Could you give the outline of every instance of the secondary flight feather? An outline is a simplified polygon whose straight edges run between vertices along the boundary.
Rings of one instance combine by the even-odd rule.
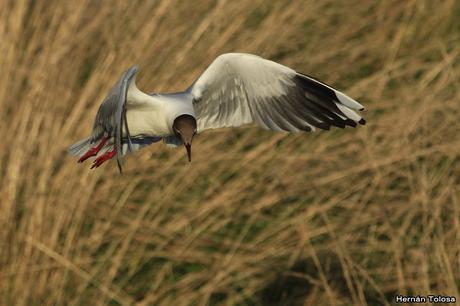
[[[191,147],[194,136],[204,130],[226,127],[236,127],[250,123],[254,123],[265,129],[277,131],[294,132],[310,132],[317,128],[328,130],[332,126],[343,128],[367,123],[356,111],[365,110],[361,104],[341,92],[322,82],[282,65],[255,55],[239,53],[227,53],[219,56],[189,88],[183,92],[163,94],[158,93],[146,94],[137,88],[135,81],[138,70],[136,66],[129,68],[111,90],[100,106],[90,136],[72,145],[69,149],[70,153],[80,157],[78,163],[95,156],[92,168],[97,168],[106,161],[116,157],[120,173],[122,169],[122,158],[125,154],[162,140],[170,146],[185,146],[189,161],[191,161]]]

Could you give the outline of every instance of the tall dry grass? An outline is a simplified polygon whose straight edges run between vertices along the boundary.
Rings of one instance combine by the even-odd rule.
[[[434,1],[258,1],[178,1],[5,1],[0,1],[0,183],[0,305],[389,305],[395,294],[442,294],[460,296],[460,123],[460,60],[460,3],[454,0]],[[186,88],[217,55],[228,51],[251,52],[275,60],[335,85],[367,106],[366,127],[309,134],[272,133],[253,128],[205,132],[194,141],[194,162],[187,163],[184,150],[171,150],[157,144],[125,158],[125,174],[119,175],[113,161],[93,172],[64,153],[67,146],[89,133],[98,104],[122,72],[133,63],[141,66],[137,84],[145,91],[174,91]]]

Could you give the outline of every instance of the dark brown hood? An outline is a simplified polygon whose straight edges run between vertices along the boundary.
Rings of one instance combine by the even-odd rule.
[[[174,134],[181,139],[183,143],[186,148],[189,161],[191,161],[191,147],[193,138],[196,133],[197,125],[196,120],[193,116],[189,115],[181,115],[174,120],[173,126]]]

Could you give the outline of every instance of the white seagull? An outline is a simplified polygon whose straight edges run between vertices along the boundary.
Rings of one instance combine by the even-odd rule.
[[[358,123],[363,125],[367,122],[353,110],[365,110],[361,104],[339,91],[309,76],[297,72],[290,68],[255,55],[239,53],[229,53],[218,56],[199,78],[184,92],[160,94],[161,93],[146,94],[137,88],[135,82],[137,67],[133,66],[125,72],[103,101],[98,110],[90,137],[73,144],[68,150],[71,154],[81,157],[77,162],[82,162],[91,157],[96,157],[91,168],[96,168],[116,155],[120,173],[122,169],[122,158],[125,154],[162,140],[167,144],[176,147],[183,144],[186,148],[189,161],[191,161],[191,146],[194,135],[209,129],[240,126],[245,124],[254,123],[265,129],[277,131],[296,132],[310,132],[318,128],[327,130],[332,126],[343,128],[347,126],[355,127]]]

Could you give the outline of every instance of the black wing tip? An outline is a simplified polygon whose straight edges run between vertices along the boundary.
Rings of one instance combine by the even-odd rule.
[[[348,120],[345,120],[345,124],[354,128],[355,127],[357,126],[357,123],[354,121],[350,119],[346,119]]]
[[[359,124],[364,125],[367,123],[365,119],[361,118],[358,122]]]

